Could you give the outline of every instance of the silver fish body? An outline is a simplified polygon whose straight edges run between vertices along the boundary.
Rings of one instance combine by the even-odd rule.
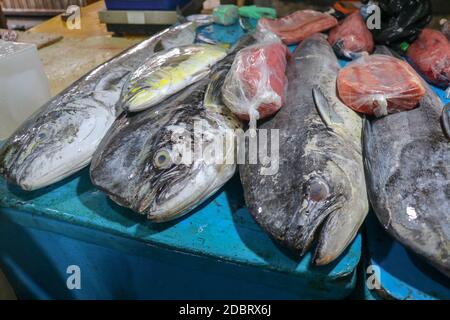
[[[274,239],[295,252],[303,254],[311,247],[314,239],[318,240],[313,263],[320,265],[327,264],[336,259],[353,240],[368,211],[368,204],[362,157],[361,134],[362,122],[361,117],[345,106],[336,96],[336,80],[339,69],[338,61],[331,47],[323,35],[317,34],[304,40],[294,54],[294,64],[287,67],[288,85],[286,103],[272,119],[262,124],[258,129],[279,130],[279,171],[272,175],[261,175],[263,165],[243,164],[239,168],[247,205],[254,218]]]
[[[225,161],[229,157],[233,158],[235,149],[233,145],[225,143],[222,154],[217,153],[220,161],[205,161],[203,154],[195,150],[209,151],[221,143],[213,137],[221,137],[225,142],[233,138],[235,129],[241,128],[241,123],[221,102],[220,87],[233,61],[235,54],[231,53],[215,67],[210,78],[204,78],[152,108],[140,113],[124,115],[116,121],[96,152],[92,162],[90,171],[93,184],[106,193],[114,201],[120,205],[146,215],[151,221],[158,222],[168,221],[184,215],[197,206],[210,196],[232,177],[235,172],[236,166],[234,161]],[[247,38],[240,42],[240,46],[251,44],[253,40]],[[190,152],[191,159],[181,158]],[[201,124],[201,131],[196,131],[196,125]]]
[[[146,59],[153,54],[156,46],[160,45],[162,40],[186,29],[191,28],[192,22],[171,29],[167,29],[140,43],[91,71],[48,102],[24,123],[17,130],[5,143],[0,151],[0,174],[4,175],[9,181],[14,183],[26,190],[33,190],[48,186],[61,180],[82,168],[88,165],[96,148],[118,115],[122,111],[116,109],[116,104],[120,97],[120,93],[128,75]]]
[[[418,108],[390,115],[383,118],[364,121],[364,152],[369,198],[375,213],[383,226],[390,234],[408,248],[423,257],[449,277],[450,274],[450,142],[441,125],[442,102],[427,84],[426,93]],[[377,49],[378,53],[391,54],[387,48],[382,47]]]

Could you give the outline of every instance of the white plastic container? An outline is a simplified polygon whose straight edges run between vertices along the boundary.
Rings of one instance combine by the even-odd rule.
[[[50,99],[50,93],[48,80],[45,74],[35,45],[31,44],[8,42],[0,40],[0,140],[4,140],[12,134],[16,128],[46,102]]]

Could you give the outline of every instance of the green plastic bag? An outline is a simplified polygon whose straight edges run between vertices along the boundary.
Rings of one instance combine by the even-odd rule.
[[[239,17],[237,5],[221,5],[217,7],[213,10],[214,23],[225,25],[230,25],[236,23]]]
[[[245,17],[249,18],[258,19],[265,17],[266,18],[275,19],[277,16],[276,10],[274,8],[264,7],[258,7],[254,5],[250,6],[245,6],[241,7],[238,9],[239,15]]]

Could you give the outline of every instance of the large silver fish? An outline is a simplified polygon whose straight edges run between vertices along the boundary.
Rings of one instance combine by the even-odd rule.
[[[426,93],[418,108],[390,115],[383,118],[365,121],[364,130],[364,153],[369,197],[374,210],[381,223],[389,233],[411,250],[422,256],[446,275],[450,277],[450,142],[445,135],[441,124],[442,102],[426,83]],[[390,54],[389,49],[382,47],[377,49],[377,53]]]
[[[273,238],[294,251],[303,254],[310,248],[314,239],[318,240],[314,260],[314,264],[321,265],[328,264],[339,256],[355,237],[368,211],[368,205],[362,157],[361,135],[362,123],[361,117],[345,106],[336,96],[336,80],[339,69],[338,61],[331,47],[322,34],[316,34],[304,40],[294,53],[294,64],[287,67],[288,86],[286,103],[274,118],[262,124],[259,129],[279,129],[279,171],[272,175],[261,175],[263,165],[244,164],[239,168],[244,189],[247,206],[255,219]]]
[[[221,144],[219,137],[226,141],[233,140],[234,130],[241,127],[240,121],[222,104],[220,87],[232,63],[236,51],[254,41],[251,37],[244,37],[230,54],[215,67],[211,77],[203,79],[150,109],[140,113],[124,115],[116,121],[96,152],[91,165],[91,179],[94,185],[109,195],[111,199],[120,205],[146,215],[151,221],[162,222],[174,219],[188,212],[209,197],[234,175],[236,166],[234,161],[226,161],[234,157],[235,146],[225,142]],[[219,145],[222,153],[209,152]],[[204,158],[207,154],[214,155],[209,159]]]
[[[444,107],[442,115],[442,124],[447,135],[447,137],[449,137],[450,139],[450,103]]]
[[[6,142],[0,151],[0,174],[4,175],[9,181],[14,183],[26,190],[33,190],[44,187],[59,181],[89,164],[93,154],[105,134],[121,111],[115,108],[122,88],[128,75],[144,61],[154,53],[155,47],[162,47],[162,41],[175,37],[178,33],[189,33],[192,28],[192,23],[187,23],[173,28],[167,29],[140,43],[88,73],[64,91],[53,98],[23,124]],[[193,41],[194,37],[186,37],[189,41]],[[187,44],[184,40],[181,45]]]

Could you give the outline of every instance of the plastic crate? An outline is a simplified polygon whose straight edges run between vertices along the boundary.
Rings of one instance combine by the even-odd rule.
[[[130,0],[105,0],[106,8],[109,10],[175,10],[177,6],[183,7],[191,1],[189,0]]]

